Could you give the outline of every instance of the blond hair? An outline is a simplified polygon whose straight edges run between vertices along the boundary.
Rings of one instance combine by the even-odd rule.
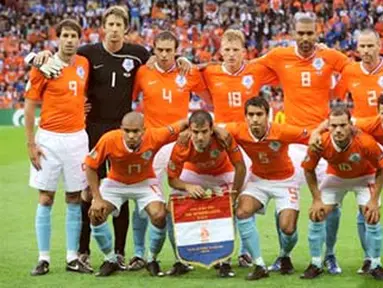
[[[108,17],[111,15],[116,15],[114,16],[122,18],[126,29],[128,26],[128,24],[129,18],[127,9],[122,6],[114,5],[105,10],[102,16],[102,26],[104,27]]]
[[[245,45],[245,37],[241,30],[229,29],[225,31],[222,37],[222,41],[225,40],[230,41],[228,42],[235,41],[239,40],[244,47]]]

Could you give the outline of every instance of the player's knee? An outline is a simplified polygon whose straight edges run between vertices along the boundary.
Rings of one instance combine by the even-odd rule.
[[[288,235],[293,235],[296,230],[296,225],[293,223],[285,223],[285,224],[280,226],[281,231],[285,234]]]
[[[54,202],[54,194],[53,192],[41,191],[40,190],[39,197],[39,204],[45,206],[52,206]]]
[[[250,217],[253,215],[248,211],[246,211],[246,210],[239,207],[236,211],[236,217],[239,219],[245,219]]]
[[[151,221],[153,225],[160,228],[164,228],[166,225],[166,219],[167,213],[165,209],[160,209],[154,213],[152,213],[151,217]]]
[[[75,204],[79,204],[81,201],[81,191],[76,192],[66,193],[66,203]]]

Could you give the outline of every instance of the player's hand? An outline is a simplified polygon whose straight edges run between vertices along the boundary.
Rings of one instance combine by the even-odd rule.
[[[329,49],[329,47],[324,43],[318,43],[317,42],[316,47],[319,51]]]
[[[46,159],[45,156],[40,147],[39,147],[35,144],[28,144],[28,154],[31,162],[35,169],[39,171],[40,170],[42,169],[41,164],[41,158],[42,156],[45,160]]]
[[[191,137],[191,131],[187,129],[187,130],[184,131],[179,134],[177,141],[177,143],[182,145],[187,146]]]
[[[205,193],[205,191],[201,186],[192,184],[189,184],[186,186],[186,190],[192,198],[198,199],[204,197]]]
[[[193,65],[186,57],[179,57],[176,61],[177,66],[180,71],[180,75],[183,75],[181,76],[187,75],[190,71],[192,69]]]
[[[310,137],[308,144],[310,149],[316,152],[320,152],[323,151],[322,140],[321,134],[317,131],[313,131]]]
[[[47,62],[39,67],[39,71],[41,71],[46,78],[50,79],[59,77],[61,74],[62,69],[68,65],[57,57],[51,57],[49,58],[48,58]]]
[[[225,129],[216,125],[213,128],[214,133],[217,137],[217,139],[221,145],[222,145],[227,149],[231,146],[232,140],[231,134]]]
[[[41,51],[34,57],[33,62],[33,66],[38,67],[39,67],[48,62],[48,59],[52,57],[54,55],[48,50],[43,50],[45,51]]]
[[[87,116],[91,110],[92,107],[91,102],[90,104],[87,100],[84,105],[84,108],[85,116]]]
[[[309,210],[309,215],[311,220],[316,221],[323,221],[325,216],[325,208],[326,208],[322,200],[313,200],[313,202]]]
[[[103,222],[106,218],[106,214],[108,207],[107,202],[104,200],[100,198],[98,199],[93,199],[91,206],[88,213],[90,218],[94,219],[98,222]]]
[[[380,221],[380,212],[378,200],[376,200],[370,199],[368,203],[366,204],[364,212],[364,216],[368,224],[374,224]]]
[[[155,57],[154,55],[150,57],[146,63],[146,65],[150,70],[151,68],[151,70],[155,68],[155,64],[157,61],[156,55]]]

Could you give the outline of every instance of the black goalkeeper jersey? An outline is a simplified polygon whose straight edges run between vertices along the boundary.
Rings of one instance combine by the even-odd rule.
[[[149,52],[142,46],[132,44],[124,43],[123,47],[116,53],[111,53],[106,50],[101,42],[83,46],[78,49],[78,54],[87,58],[89,62],[90,72],[87,93],[88,101],[93,106],[90,112],[87,116],[87,123],[119,123],[127,112],[131,111],[133,86],[136,73],[139,67],[147,62],[150,56]]]

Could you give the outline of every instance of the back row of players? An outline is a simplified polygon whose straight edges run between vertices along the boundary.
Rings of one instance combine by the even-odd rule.
[[[138,208],[133,219],[135,254],[128,267],[132,270],[146,266],[153,276],[164,276],[156,259],[165,239],[167,221],[170,239],[174,248],[174,237],[162,194],[166,166],[170,185],[174,191],[185,191],[194,197],[202,197],[208,187],[227,185],[239,194],[236,212],[238,228],[244,248],[240,255],[241,264],[255,265],[254,271],[247,276],[251,280],[267,277],[268,271],[260,253],[259,242],[253,214],[264,210],[272,197],[276,199],[277,228],[281,254],[269,269],[290,275],[294,270],[289,256],[298,239],[296,228],[299,208],[299,189],[305,177],[314,198],[310,213],[309,238],[312,261],[301,277],[314,278],[322,273],[321,246],[326,241],[325,264],[331,274],[342,272],[333,254],[340,215],[338,207],[346,190],[356,190],[360,211],[358,218],[358,229],[365,257],[360,273],[370,273],[377,279],[383,279],[383,272],[380,261],[381,231],[379,220],[379,198],[381,187],[381,150],[370,136],[354,130],[349,112],[342,108],[332,110],[328,122],[330,96],[344,98],[346,92],[351,92],[355,105],[354,116],[373,116],[356,122],[382,144],[381,120],[377,115],[377,105],[383,85],[382,61],[379,56],[379,37],[374,31],[366,30],[360,34],[357,45],[363,62],[353,64],[339,51],[316,47],[315,19],[304,16],[295,21],[295,47],[273,49],[263,57],[245,63],[243,56],[245,39],[240,31],[230,29],[224,33],[221,43],[222,63],[193,67],[185,75],[176,64],[177,37],[166,31],[157,35],[154,42],[154,55],[149,66],[142,66],[150,57],[143,47],[122,43],[128,20],[127,12],[119,6],[113,6],[104,13],[102,23],[106,36],[103,43],[81,47],[75,56],[82,29],[74,20],[64,20],[58,25],[59,51],[44,64],[47,53],[40,54],[33,62],[40,67],[32,69],[26,95],[26,130],[29,155],[32,163],[30,185],[39,190],[39,203],[36,216],[36,231],[40,260],[31,275],[43,275],[49,271],[50,255],[51,210],[59,176],[64,173],[67,207],[67,270],[88,273],[93,271],[89,261],[89,222],[97,243],[106,257],[98,275],[106,276],[119,269],[125,269],[124,252],[128,221],[126,200],[135,199]],[[269,106],[265,100],[256,96],[263,85],[278,83],[283,87],[286,125],[268,124]],[[187,122],[179,120],[187,118],[189,98],[192,91],[213,104],[215,123],[227,130],[214,126],[209,114],[203,111],[195,112]],[[144,209],[152,222],[149,229],[150,246],[147,265],[144,260],[146,219],[141,214]],[[115,221],[115,251],[106,219],[111,212],[122,215]],[[137,113],[130,112],[132,99],[136,100],[142,91],[145,117]],[[42,101],[40,126],[35,136],[33,130],[35,105]],[[186,273],[191,268],[177,261],[168,274],[175,275]],[[226,261],[219,266],[219,275],[224,277],[234,276],[230,263]],[[105,171],[97,173],[107,158],[111,162],[110,172],[99,188],[99,179],[105,178]],[[310,134],[313,143],[322,148],[321,152],[306,151]],[[336,90],[331,90],[333,73],[341,74]],[[89,112],[84,123],[84,102],[86,94]],[[62,72],[58,78],[49,79],[55,70]],[[188,61],[178,59],[181,67],[188,67]],[[174,144],[178,134],[186,129],[178,143]],[[328,126],[330,131],[320,135]],[[245,153],[239,152],[238,143]],[[91,151],[88,155],[88,138]],[[85,158],[86,177],[83,171]]]

